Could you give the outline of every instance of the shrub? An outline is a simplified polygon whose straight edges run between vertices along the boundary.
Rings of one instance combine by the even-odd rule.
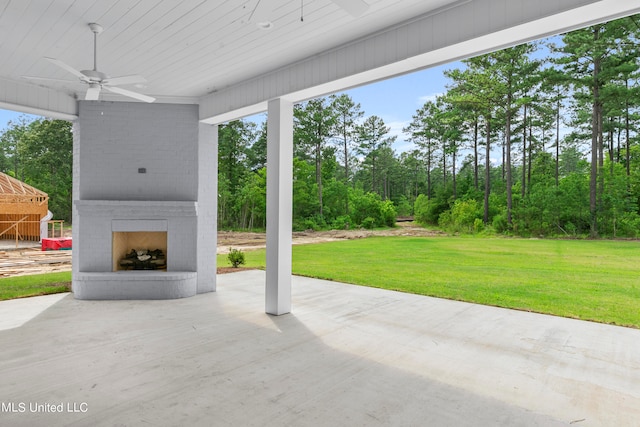
[[[576,236],[577,234],[577,227],[571,222],[567,222],[564,226],[564,231],[568,234],[572,236]]]
[[[448,209],[448,205],[446,201],[440,198],[428,199],[426,195],[420,194],[414,203],[414,217],[415,221],[422,225],[437,225],[440,215]]]
[[[633,212],[625,212],[622,216],[618,222],[616,232],[617,236],[621,236],[628,237],[637,238],[640,233],[640,217],[637,213]]]
[[[380,217],[380,208],[381,200],[379,195],[374,193],[364,193],[361,189],[357,189],[351,192],[350,207],[351,211],[350,216],[354,223],[364,226],[363,223],[368,216],[375,219]]]
[[[237,268],[241,265],[245,265],[245,253],[240,250],[232,248],[231,247],[229,253],[227,257],[233,268]]]
[[[394,204],[391,201],[387,200],[380,204],[380,214],[381,224],[386,226],[391,227],[395,226],[396,216],[397,216],[396,211]]]
[[[499,214],[494,216],[492,224],[495,231],[499,233],[503,233],[508,230],[508,225],[505,214]]]
[[[360,189],[351,190],[350,207],[350,218],[354,224],[359,225],[365,228],[372,228],[376,226],[394,226],[397,214],[396,209],[392,201],[388,200],[382,201],[379,195],[375,193],[365,193]],[[374,221],[372,226],[369,224],[369,217]],[[364,224],[366,220],[368,224]]]
[[[396,207],[397,215],[404,217],[412,215],[413,211],[413,208],[411,204],[403,194],[396,202]]]
[[[478,203],[472,199],[467,200],[456,200],[450,210],[442,213],[439,218],[438,222],[440,226],[448,230],[448,231],[469,233],[478,231],[476,219],[482,222],[480,219],[480,211],[478,207]]]
[[[313,218],[308,218],[303,220],[302,225],[303,223],[303,231],[311,230],[315,231],[319,231],[321,228]]]
[[[376,223],[376,222],[375,218],[371,217],[366,217],[362,222],[362,227],[366,229],[372,229],[375,227]]]
[[[331,225],[332,229],[340,230],[344,230],[349,229],[352,222],[350,217],[347,215],[343,215],[338,217],[333,221]]]

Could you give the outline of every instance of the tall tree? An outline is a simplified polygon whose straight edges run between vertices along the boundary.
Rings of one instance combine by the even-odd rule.
[[[247,147],[252,144],[255,138],[255,123],[242,120],[235,120],[219,126],[218,131],[218,151],[219,173],[225,176],[229,183],[231,192],[235,193],[239,188],[242,177],[244,173],[244,164],[246,161],[246,155]]]
[[[369,167],[371,179],[371,191],[383,196],[380,186],[379,176],[377,175],[379,166],[378,161],[381,151],[385,147],[390,147],[395,140],[395,136],[389,136],[390,128],[386,126],[383,120],[379,117],[374,115],[369,117],[361,124],[357,126],[358,142],[359,144],[357,150],[364,158],[363,163]]]
[[[502,98],[501,92],[497,89],[499,84],[496,77],[491,70],[491,62],[486,55],[463,61],[467,67],[464,71],[458,70],[450,73],[449,77],[453,79],[455,84],[449,91],[450,101],[478,112],[479,117],[482,117],[484,123],[485,147],[484,205],[483,220],[485,224],[489,224],[489,207],[491,187],[491,142],[494,131],[492,124],[496,118],[496,109]]]
[[[439,98],[440,109],[441,113],[437,115],[437,119],[440,125],[441,138],[443,142],[443,156],[451,156],[452,194],[454,200],[457,196],[457,186],[456,177],[457,159],[458,153],[462,147],[464,142],[463,131],[463,109],[460,108],[459,104],[455,102],[455,98],[451,99],[445,96]]]
[[[593,237],[598,236],[598,222],[599,206],[604,188],[604,178],[602,170],[604,164],[603,127],[603,115],[605,99],[604,86],[620,74],[619,61],[616,56],[621,40],[627,40],[631,34],[633,22],[628,18],[617,20],[602,24],[598,24],[579,30],[568,33],[563,37],[563,45],[558,50],[560,56],[554,61],[563,67],[565,72],[570,75],[577,101],[584,100],[588,96],[591,107],[591,164],[589,188],[590,199],[591,233]]]
[[[513,198],[512,193],[513,180],[512,171],[512,127],[515,116],[521,105],[527,105],[526,93],[532,85],[531,76],[535,75],[539,67],[539,62],[530,60],[529,55],[535,51],[536,45],[531,43],[527,43],[499,51],[487,55],[489,64],[488,71],[494,75],[497,84],[494,88],[494,93],[501,97],[500,107],[505,118],[504,132],[505,140],[505,160],[504,164],[506,175],[506,184],[507,224],[512,225]],[[523,157],[527,154],[524,150]]]
[[[318,202],[319,210],[319,215],[323,216],[323,191],[322,168],[323,155],[325,147],[334,135],[336,121],[337,115],[328,99],[323,97],[311,100],[305,103],[296,105],[294,111],[294,120],[295,126],[294,137],[297,143],[308,151],[314,160]]]
[[[433,158],[436,151],[436,143],[435,124],[438,108],[434,101],[427,101],[412,117],[412,121],[402,131],[408,135],[409,140],[414,143],[422,154],[426,164],[427,191],[426,192],[427,199],[430,199],[433,193],[431,175]]]
[[[541,89],[549,105],[553,110],[555,129],[555,141],[553,145],[555,149],[555,178],[556,188],[559,184],[560,172],[560,158],[561,144],[560,129],[562,120],[561,118],[564,107],[565,100],[568,95],[568,87],[570,79],[560,70],[552,66],[544,69],[540,72],[541,80]],[[555,44],[549,44],[548,48],[552,51],[559,49]]]
[[[332,95],[331,100],[332,106],[336,114],[335,125],[335,137],[341,147],[341,151],[343,159],[344,175],[344,182],[345,186],[349,186],[351,174],[351,170],[350,166],[352,149],[355,143],[357,126],[358,122],[364,114],[359,103],[355,103],[349,95],[345,94],[338,95],[340,96]],[[349,199],[345,196],[345,202],[346,212],[349,212]]]

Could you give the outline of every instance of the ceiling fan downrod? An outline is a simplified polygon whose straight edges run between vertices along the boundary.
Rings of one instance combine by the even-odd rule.
[[[94,34],[94,64],[93,69],[94,71],[98,71],[97,60],[97,36],[103,31],[103,27],[100,25],[96,23],[89,23],[89,26],[91,30]]]

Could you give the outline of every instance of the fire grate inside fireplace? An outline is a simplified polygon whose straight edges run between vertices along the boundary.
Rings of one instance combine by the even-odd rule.
[[[167,232],[157,232],[113,232],[113,271],[130,270],[166,270],[167,262]]]
[[[119,267],[124,270],[161,270],[166,269],[166,260],[164,252],[160,249],[133,249],[119,261]]]

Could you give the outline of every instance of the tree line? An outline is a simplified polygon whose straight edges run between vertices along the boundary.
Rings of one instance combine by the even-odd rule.
[[[640,231],[639,201],[640,197],[640,146],[638,142],[639,94],[638,16],[632,16],[535,42],[525,44],[462,61],[464,67],[445,71],[448,82],[446,91],[417,110],[403,132],[415,148],[398,154],[392,148],[395,139],[381,117],[366,115],[359,104],[345,94],[311,100],[294,106],[294,229],[392,225],[394,215],[413,216],[423,224],[437,225],[451,231],[509,233],[526,236],[637,236]],[[266,129],[248,122],[238,121],[220,126],[220,221],[224,227],[264,227]]]
[[[457,232],[493,232],[529,236],[586,236],[637,237],[640,232],[640,142],[638,136],[640,101],[638,37],[640,33],[639,16],[631,16],[536,42],[524,44],[462,61],[462,67],[445,71],[448,82],[445,92],[418,108],[402,132],[414,148],[398,153],[392,148],[396,138],[380,116],[368,115],[348,94],[339,94],[298,103],[294,108],[293,225],[295,230],[391,226],[398,216],[414,216],[418,222]],[[240,120],[219,125],[219,227],[232,229],[258,229],[266,227],[266,124]],[[0,169],[50,194],[51,209],[58,218],[71,220],[72,141],[69,123],[42,119],[15,123],[0,135]]]

